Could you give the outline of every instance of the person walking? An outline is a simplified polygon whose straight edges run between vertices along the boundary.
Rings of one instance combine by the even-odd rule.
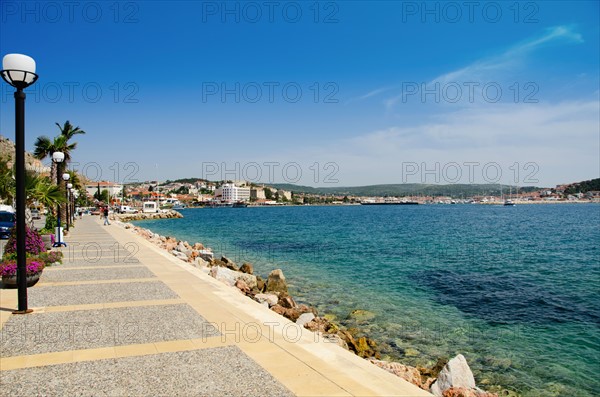
[[[108,217],[109,211],[108,206],[106,206],[103,211],[104,217],[104,225],[110,225],[110,223]]]

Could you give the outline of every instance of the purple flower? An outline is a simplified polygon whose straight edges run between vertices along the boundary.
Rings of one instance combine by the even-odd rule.
[[[12,276],[16,275],[17,271],[17,263],[12,261],[8,262],[0,263],[0,276]],[[43,262],[32,260],[28,260],[26,264],[26,271],[27,275],[31,275],[43,270],[44,266]]]
[[[26,252],[30,254],[37,255],[41,252],[45,252],[45,246],[41,238],[40,234],[36,231],[26,226],[25,244]],[[16,252],[17,239],[16,238],[16,227],[11,228],[11,233],[8,240],[6,244],[4,253],[8,254]]]

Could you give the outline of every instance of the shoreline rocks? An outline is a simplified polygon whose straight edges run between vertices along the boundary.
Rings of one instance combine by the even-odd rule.
[[[476,387],[474,378],[464,356],[459,354],[447,362],[441,358],[432,368],[413,367],[396,362],[382,361],[376,341],[361,333],[355,328],[346,328],[334,322],[336,316],[329,314],[319,316],[316,309],[303,304],[299,304],[289,295],[286,279],[281,268],[271,271],[266,281],[254,274],[254,269],[251,263],[243,263],[240,268],[230,259],[224,256],[215,260],[212,250],[199,243],[191,245],[185,241],[179,241],[173,237],[161,236],[147,229],[116,221],[116,223],[128,229],[168,252],[177,258],[199,269],[219,281],[233,288],[264,306],[308,330],[317,333],[325,340],[352,352],[360,357],[367,359],[373,364],[439,397],[499,397],[494,393],[488,393]],[[348,319],[359,328],[367,324],[375,317],[374,313],[359,308],[349,313]]]
[[[138,220],[164,219],[177,218],[183,218],[182,214],[174,210],[167,210],[167,211],[155,213],[146,213],[124,214],[119,214],[117,213],[111,214],[110,219],[113,220],[118,220],[122,222],[128,222]]]

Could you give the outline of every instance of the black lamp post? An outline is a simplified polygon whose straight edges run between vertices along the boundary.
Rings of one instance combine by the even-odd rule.
[[[79,191],[75,189],[74,189],[72,193],[72,215],[73,223],[75,222],[76,216],[76,200],[78,199],[79,195]]]
[[[56,231],[57,238],[52,247],[58,247],[65,246],[66,248],[66,244],[62,240],[61,215],[60,202],[57,206],[57,233]],[[53,152],[52,157],[53,162],[56,163],[56,168],[57,186],[60,187],[61,181],[60,168],[61,170],[60,164],[65,160],[65,154],[62,152],[56,151],[58,152]]]
[[[67,216],[69,220],[68,227],[72,226],[73,222],[73,218],[72,217],[73,213],[71,204],[72,198],[72,189],[73,185],[71,183],[67,183],[67,195],[68,199],[66,204],[67,206]]]
[[[3,69],[0,73],[2,77],[7,83],[16,88],[14,96],[15,100],[15,147],[16,153],[15,157],[16,173],[16,212],[17,218],[16,222],[17,234],[17,274],[18,296],[18,309],[12,312],[16,314],[23,314],[33,312],[28,308],[27,297],[26,266],[25,191],[25,146],[24,142],[25,128],[25,103],[26,95],[23,90],[34,83],[39,76],[35,73],[36,66],[35,62],[31,57],[20,54],[7,54],[3,59]]]
[[[68,173],[64,173],[62,177],[65,182],[65,196],[66,200],[65,205],[65,222],[66,226],[65,230],[69,232],[69,189],[70,189],[69,185],[73,186],[67,181],[70,179],[70,175]]]

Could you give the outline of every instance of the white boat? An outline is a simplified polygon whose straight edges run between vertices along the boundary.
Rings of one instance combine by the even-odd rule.
[[[513,200],[510,197],[512,197],[512,185],[510,188],[509,197],[509,198],[504,201],[504,206],[515,206],[515,204]]]

